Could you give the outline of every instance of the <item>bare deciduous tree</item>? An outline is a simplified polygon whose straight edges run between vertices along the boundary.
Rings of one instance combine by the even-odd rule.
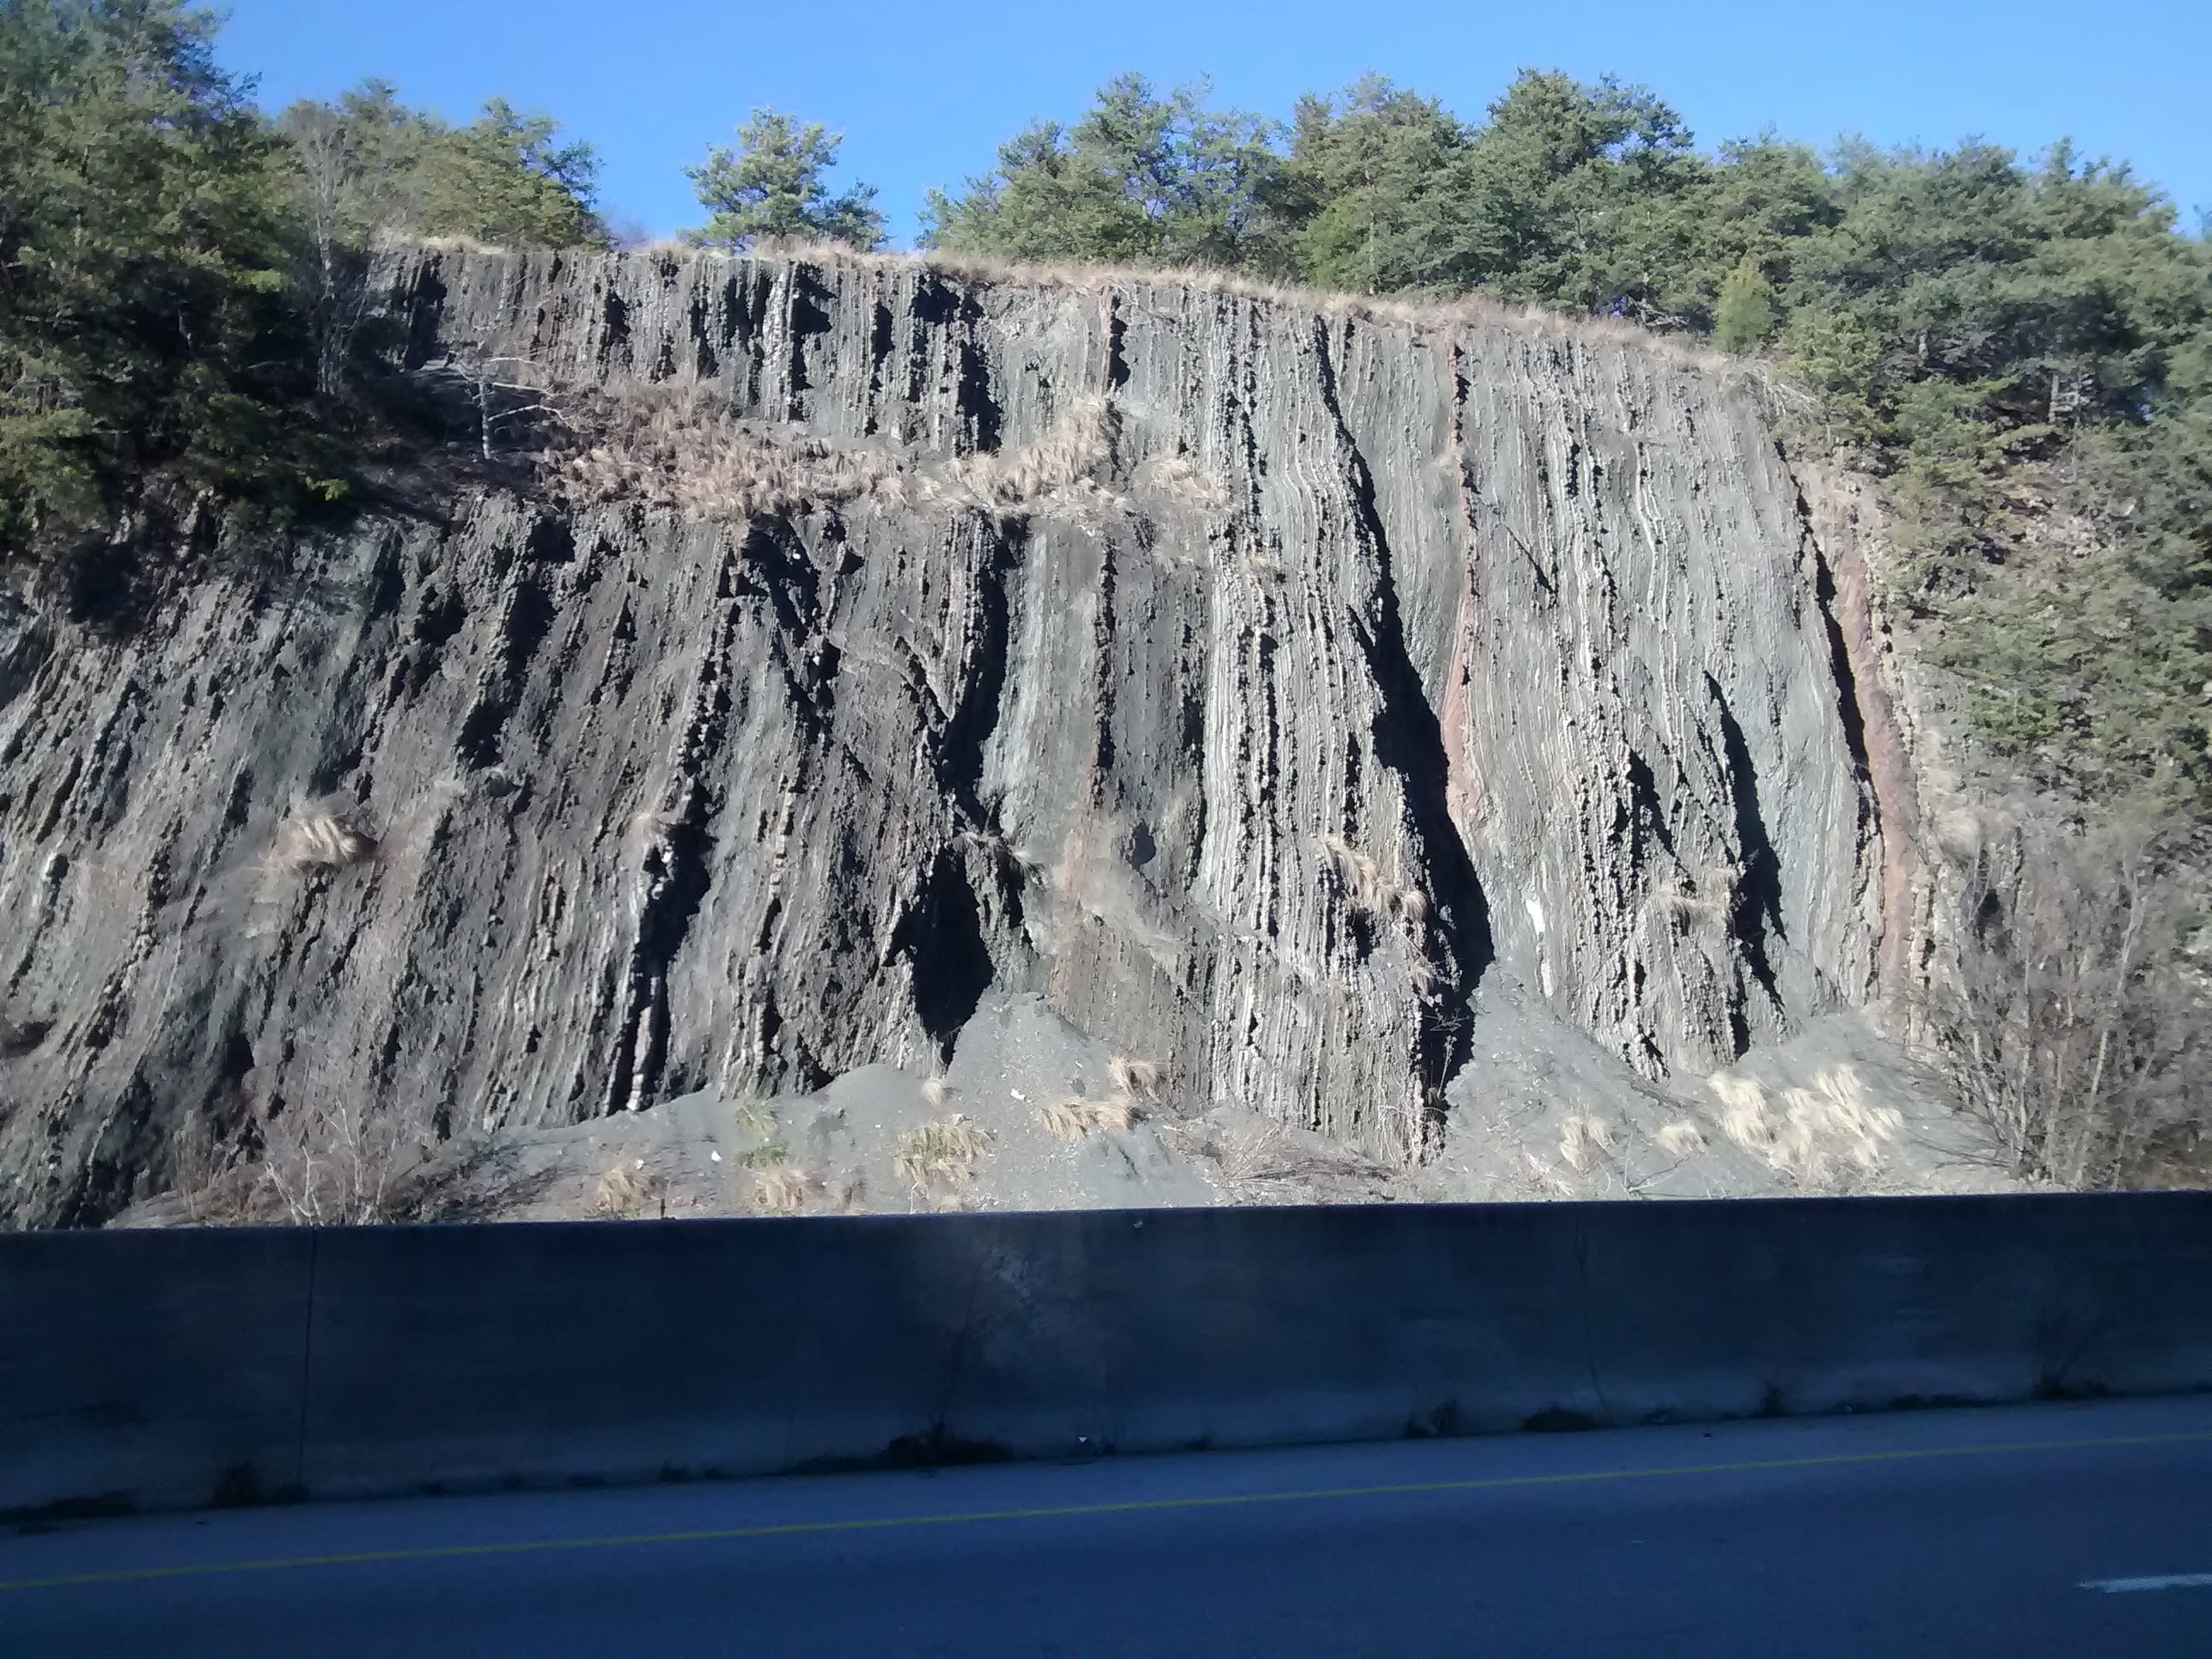
[[[1965,866],[1955,979],[1931,995],[1929,1030],[1968,1112],[1989,1127],[2012,1173],[2078,1189],[2131,1185],[2172,1176],[2176,1164],[2195,1159],[2212,1091],[2207,987],[2187,952],[2195,908],[2165,837],[2153,826],[2127,823],[2087,834],[2034,823],[2014,827],[1972,855]]]
[[[398,1111],[374,1112],[356,1098],[333,1097],[325,1101],[294,1103],[263,1124],[265,1151],[259,1171],[260,1183],[276,1200],[288,1221],[301,1225],[355,1225],[393,1219],[403,1211],[398,1179],[423,1149]]]
[[[471,348],[457,350],[422,370],[425,374],[461,385],[475,410],[482,456],[487,463],[495,459],[495,434],[507,424],[533,416],[543,416],[563,425],[568,424],[563,411],[534,372],[542,368],[533,357],[492,354]]]
[[[363,109],[305,102],[287,111],[282,121],[297,168],[301,222],[307,233],[307,280],[319,394],[329,400],[343,395],[355,338],[371,312],[370,246],[379,227],[398,222],[403,167],[391,144],[375,142],[376,129],[366,124]]]

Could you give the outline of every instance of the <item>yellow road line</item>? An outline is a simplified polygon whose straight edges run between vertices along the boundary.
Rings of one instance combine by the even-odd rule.
[[[999,1522],[1049,1520],[1109,1515],[1548,1486],[1893,1462],[1949,1457],[2212,1442],[2212,1431],[2064,1440],[1984,1443],[1690,1465],[1504,1476],[1346,1487],[1140,1499],[1050,1507],[800,1522],[682,1531],[424,1547],[342,1553],[118,1569],[0,1583],[0,1593],[270,1571],[568,1552]]]

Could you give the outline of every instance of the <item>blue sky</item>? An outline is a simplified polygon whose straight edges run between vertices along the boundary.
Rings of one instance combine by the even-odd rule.
[[[876,183],[896,234],[906,239],[923,189],[986,169],[999,142],[1035,115],[1073,117],[1107,76],[1133,68],[1165,84],[1208,74],[1222,100],[1283,118],[1300,90],[1333,88],[1373,68],[1474,118],[1522,65],[1564,69],[1587,80],[1609,70],[1651,87],[1681,111],[1702,144],[1769,127],[1822,144],[1853,131],[1880,142],[1946,145],[1970,135],[2031,150],[2067,135],[2084,151],[2125,159],[2176,198],[2192,227],[2198,206],[2212,207],[2212,146],[2201,123],[2212,52],[2212,0],[1834,0],[1818,5],[1678,0],[1676,3],[1419,3],[1413,0],[1143,1],[1139,3],[975,0],[957,6],[822,0],[812,5],[726,0],[230,0],[221,53],[229,68],[258,74],[264,104],[330,94],[371,74],[394,81],[407,100],[464,118],[489,94],[549,112],[599,148],[605,206],[659,233],[699,217],[682,170],[759,103],[821,120],[847,134],[840,176]]]

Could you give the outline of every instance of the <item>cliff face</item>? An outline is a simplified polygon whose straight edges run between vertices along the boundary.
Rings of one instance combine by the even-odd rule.
[[[302,539],[288,569],[198,586],[117,641],[20,606],[0,618],[0,949],[9,1050],[0,1068],[0,1216],[21,1224],[97,1218],[168,1178],[178,1130],[319,1098],[368,1098],[445,1131],[578,1121],[696,1089],[811,1088],[863,1063],[939,1058],[988,992],[1035,990],[1093,1038],[1161,1065],[1180,1100],[1235,1099],[1396,1161],[1422,1157],[1486,1065],[1469,1038],[1486,1000],[1520,987],[1648,1077],[1709,1070],[1904,971],[1913,896],[1909,767],[1876,672],[1850,514],[1825,495],[1808,509],[1747,384],[1620,337],[1484,316],[1389,318],[1172,281],[971,279],[908,262],[528,256],[415,249],[385,267],[412,367],[471,356],[601,409],[692,386],[798,481],[749,517],[682,512],[665,491],[466,488],[432,515],[368,515],[343,535]]]

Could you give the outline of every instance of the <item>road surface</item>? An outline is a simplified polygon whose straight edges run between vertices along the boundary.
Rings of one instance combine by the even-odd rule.
[[[2212,1398],[1908,1413],[831,1477],[292,1507],[110,1520],[0,1536],[0,1654],[177,1654],[1057,1653],[1078,1654],[1528,1653],[2143,1655],[2212,1653]]]

